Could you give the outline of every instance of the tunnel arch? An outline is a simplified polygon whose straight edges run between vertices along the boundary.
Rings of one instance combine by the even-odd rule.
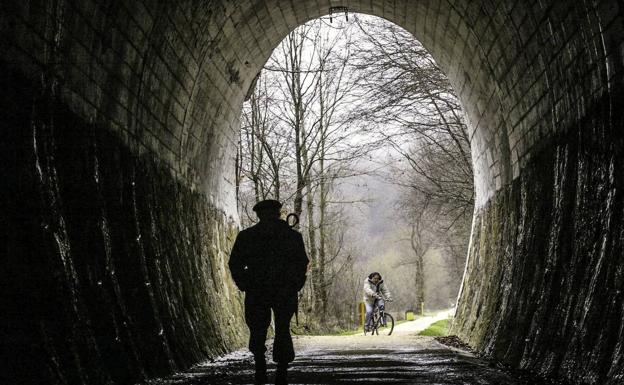
[[[218,163],[212,154],[231,156],[237,115],[246,91],[274,48],[292,29],[308,20],[327,14],[332,3],[325,6],[304,2],[285,6],[277,2],[260,2],[249,8],[230,3],[186,9],[164,5],[150,10],[140,3],[121,6],[121,10],[93,9],[59,2],[58,17],[66,20],[68,12],[76,24],[103,16],[102,28],[112,27],[113,37],[109,43],[104,36],[85,35],[84,39],[59,25],[60,45],[49,50],[72,54],[66,68],[54,69],[69,83],[67,99],[79,97],[89,102],[80,112],[89,119],[108,107],[116,114],[125,114],[116,110],[129,105],[128,116],[112,123],[115,129],[129,131],[143,146],[164,153],[176,174],[210,191],[218,190],[226,182],[216,175],[228,175],[227,169],[211,170],[211,164]],[[500,3],[422,2],[410,7],[409,2],[361,2],[348,3],[350,10],[384,17],[414,34],[433,55],[449,77],[465,108],[471,132],[476,175],[477,205],[482,206],[494,192],[518,175],[523,160],[530,158],[530,148],[540,138],[555,133],[573,111],[579,98],[565,99],[565,95],[581,94],[580,84],[588,83],[591,94],[605,93],[609,90],[610,69],[605,37],[602,32],[609,24],[608,9],[596,9],[584,3],[579,6],[556,4],[527,9],[515,4]],[[109,89],[108,95],[91,95],[84,88],[89,81],[71,65],[82,65],[76,58],[85,58],[97,67],[92,76],[124,83]],[[123,34],[120,20],[109,20],[123,15],[129,28],[145,28],[136,37]],[[579,32],[566,30],[565,22],[584,22]],[[560,58],[553,55],[562,50],[577,51],[575,56]],[[233,207],[224,197],[212,196],[218,206]],[[94,47],[104,54],[100,61],[88,52],[86,47]],[[154,105],[140,106],[133,98],[144,96]],[[180,25],[186,20],[194,36],[185,35]],[[132,66],[139,67],[141,78],[137,81],[131,72]],[[42,57],[39,64],[45,66],[54,59]],[[117,99],[118,106],[107,106],[107,99]],[[579,67],[576,74],[570,72],[570,67]],[[144,90],[143,82],[155,93]],[[172,50],[175,43],[184,48]],[[533,34],[526,33],[525,29],[536,30]],[[163,28],[161,35],[152,31]],[[108,86],[101,84],[103,94]]]
[[[2,4],[2,65],[3,105],[10,113],[3,123],[5,164],[2,175],[13,187],[5,192],[5,208],[12,213],[4,225],[12,254],[7,265],[21,272],[7,280],[19,289],[36,254],[48,256],[44,265],[59,274],[53,279],[40,272],[47,286],[32,285],[28,300],[38,302],[50,288],[66,296],[67,313],[56,338],[74,335],[76,351],[123,351],[125,374],[111,374],[113,365],[96,365],[57,356],[57,373],[78,371],[80,381],[152,374],[180,368],[243,343],[241,337],[213,326],[222,321],[240,330],[240,302],[221,321],[201,322],[215,302],[221,306],[238,300],[223,266],[237,223],[233,178],[233,158],[242,103],[253,80],[279,42],[298,25],[328,13],[331,6],[347,6],[349,10],[383,17],[412,33],[428,49],[448,76],[462,103],[470,132],[477,199],[470,254],[456,325],[457,331],[482,351],[506,362],[579,382],[618,381],[624,370],[623,333],[593,334],[585,328],[601,326],[619,330],[622,316],[619,271],[621,212],[621,135],[623,10],[619,1],[579,2],[456,1],[353,0],[165,2],[60,0],[43,4]],[[89,212],[94,223],[127,223],[138,245],[118,234],[111,240],[101,235],[86,247],[77,240],[84,230],[72,229],[70,224],[84,222],[80,197],[72,195],[75,188],[98,197]],[[173,282],[160,288],[138,288],[111,276],[109,268],[127,257],[142,282]],[[59,354],[46,326],[58,324],[43,310],[35,316],[38,331],[19,333],[31,341],[48,341],[47,355]],[[109,297],[115,326],[96,323],[92,301]],[[142,316],[123,306],[138,290],[149,303]],[[548,330],[556,330],[557,342],[572,340],[564,349],[539,346]],[[144,359],[137,346],[147,340],[162,354],[159,360]],[[162,241],[168,232],[182,234],[189,247],[178,244],[172,249]],[[141,325],[161,326],[160,337],[144,336]],[[90,276],[105,276],[106,293],[99,293]],[[609,318],[603,323],[583,308],[608,311]],[[124,348],[106,339],[126,329]],[[112,203],[134,201],[125,214],[111,209]],[[578,285],[587,289],[566,297],[555,292]],[[181,271],[160,269],[174,261],[190,263]],[[547,307],[570,313],[570,317],[548,316]],[[76,170],[90,179],[84,185],[71,177]],[[9,207],[31,206],[28,218]],[[202,331],[179,333],[182,325],[193,325]],[[15,310],[16,318],[5,321],[14,328],[23,312]],[[137,328],[117,326],[124,320],[135,320]],[[520,312],[532,311],[537,315],[518,321]],[[33,240],[41,240],[41,249],[23,246]],[[594,360],[582,361],[582,352],[592,352]],[[150,204],[138,204],[137,196],[148,197]],[[584,340],[589,334],[599,339],[594,345]],[[546,197],[547,203],[535,203],[534,195]],[[59,243],[71,246],[69,255],[58,247]],[[185,311],[182,302],[201,310]],[[21,304],[16,288],[13,305]],[[530,292],[541,293],[533,304]],[[97,256],[85,262],[85,253]]]

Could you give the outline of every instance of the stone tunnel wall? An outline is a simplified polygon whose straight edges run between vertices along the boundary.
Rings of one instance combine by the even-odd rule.
[[[3,295],[0,321],[1,351],[0,383],[57,384],[129,384],[145,378],[169,374],[246,344],[246,334],[240,293],[234,288],[227,267],[228,254],[238,227],[233,196],[220,186],[230,184],[233,142],[225,135],[215,141],[215,133],[234,132],[240,110],[229,104],[233,94],[242,93],[235,70],[225,62],[220,72],[200,65],[209,53],[212,67],[226,59],[210,47],[214,25],[208,19],[221,16],[219,9],[208,2],[185,3],[187,8],[170,1],[62,1],[0,2],[0,105],[2,110],[0,151],[2,258],[0,282]],[[211,124],[206,116],[219,118],[221,125]]]
[[[624,218],[622,189],[624,178],[622,168],[624,145],[622,107],[624,103],[622,32],[624,25],[621,3],[603,1],[572,7],[571,3],[551,2],[541,17],[523,19],[518,25],[534,25],[539,32],[546,24],[553,35],[532,39],[526,36],[539,36],[540,32],[520,35],[527,41],[521,54],[531,57],[524,75],[513,75],[523,96],[511,97],[509,105],[501,104],[505,122],[501,127],[508,141],[499,144],[495,134],[493,144],[484,147],[477,144],[486,138],[477,126],[473,142],[473,160],[478,148],[508,148],[511,165],[495,155],[506,151],[491,150],[493,162],[503,168],[511,166],[513,176],[493,189],[486,186],[488,200],[477,199],[470,250],[453,330],[483,354],[507,364],[581,384],[624,384],[624,297],[623,223]],[[476,181],[487,166],[480,166],[475,162]],[[556,42],[566,42],[557,49]]]
[[[0,101],[4,112],[0,126],[2,134],[0,153],[2,261],[1,270],[2,303],[0,327],[2,342],[0,382],[8,384],[130,384],[144,378],[168,374],[244,345],[245,337],[241,298],[228,277],[227,258],[238,225],[208,202],[204,195],[191,190],[173,177],[168,167],[153,153],[136,154],[116,135],[78,117],[63,104],[55,93],[55,84],[35,84],[5,66],[0,66]]]
[[[511,365],[531,370],[546,376],[568,379],[571,383],[594,384],[620,384],[624,382],[624,196],[624,132],[624,117],[621,109],[611,111],[611,104],[624,104],[624,94],[620,93],[614,100],[602,100],[590,108],[586,117],[563,133],[543,143],[516,180],[498,193],[475,216],[466,276],[457,314],[452,328],[486,355]]]

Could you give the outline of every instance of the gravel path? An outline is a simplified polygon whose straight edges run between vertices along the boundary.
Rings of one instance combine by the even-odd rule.
[[[353,335],[349,336],[299,336],[294,339],[297,358],[293,363],[289,372],[290,384],[378,384],[382,383],[407,384],[470,385],[474,384],[485,385],[536,385],[542,383],[533,378],[519,378],[517,373],[512,375],[467,352],[440,344],[431,337],[417,336],[418,332],[437,320],[447,318],[449,313],[441,313],[431,317],[427,317],[397,325],[392,336]],[[247,351],[238,351],[214,361],[201,364],[189,371],[169,378],[150,381],[150,385],[171,385],[248,384],[252,383],[253,375],[252,357]],[[269,378],[271,379],[275,366],[269,364]]]

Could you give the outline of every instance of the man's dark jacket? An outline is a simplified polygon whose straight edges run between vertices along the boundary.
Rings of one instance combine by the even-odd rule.
[[[305,283],[308,260],[301,234],[293,229],[283,220],[275,219],[273,220],[264,220],[251,227],[240,232],[237,237],[230,256],[229,265],[233,279],[240,290],[250,292],[259,292],[266,291],[270,295],[278,292],[285,294],[299,292]]]

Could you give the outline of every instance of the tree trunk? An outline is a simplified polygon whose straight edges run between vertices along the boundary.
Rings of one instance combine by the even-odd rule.
[[[415,278],[416,300],[417,312],[424,316],[424,310],[425,287],[424,280],[424,266],[423,257],[427,250],[423,248],[419,227],[417,223],[413,223],[411,227],[411,246],[415,254]]]
[[[320,163],[321,173],[321,177],[319,197],[319,245],[319,272],[318,270],[319,278],[319,282],[320,286],[318,291],[323,313],[326,313],[327,309],[327,296],[326,271],[326,252],[327,224],[325,223],[326,219],[327,203],[326,185],[323,167],[324,167],[324,159],[321,158]]]
[[[324,131],[325,127],[324,121],[325,102],[322,90],[319,92],[320,114],[320,127],[321,135],[319,167],[320,182],[319,201],[319,249],[318,278],[319,284],[318,293],[323,314],[327,313],[327,289],[325,269],[326,265],[326,237],[327,227],[326,223],[327,199],[327,180],[325,166],[325,144],[326,140]],[[319,77],[319,84],[321,84],[322,74]]]
[[[317,253],[316,240],[316,227],[314,221],[314,211],[313,192],[308,182],[306,185],[307,197],[306,204],[308,224],[308,235],[309,243],[308,247],[309,251],[309,255],[311,262],[311,272],[313,296],[312,295],[313,307],[317,310],[321,309],[323,305],[322,299],[319,292],[322,288],[322,276],[320,273],[320,267]]]

